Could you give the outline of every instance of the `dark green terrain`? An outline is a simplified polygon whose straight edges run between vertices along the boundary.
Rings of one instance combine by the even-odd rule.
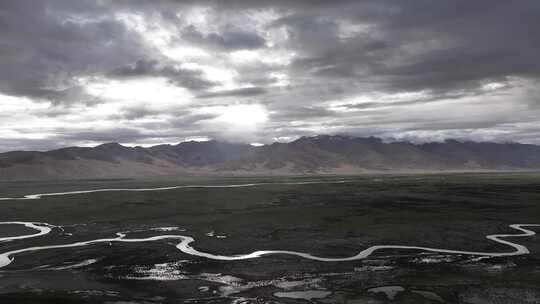
[[[179,234],[195,237],[194,247],[201,251],[225,255],[243,254],[258,250],[279,249],[306,252],[323,257],[342,257],[351,256],[372,245],[408,245],[472,251],[505,252],[514,249],[485,239],[486,234],[517,233],[507,225],[517,223],[540,224],[540,175],[533,173],[470,174],[339,177],[246,178],[175,180],[104,180],[61,182],[0,182],[0,197],[17,197],[28,194],[106,188],[158,187],[183,184],[238,184],[243,183],[347,179],[347,183],[292,185],[275,184],[243,188],[178,189],[154,192],[109,192],[48,197],[37,200],[0,200],[0,221],[24,221],[45,222],[61,227],[42,237],[0,243],[0,252],[41,245],[64,244],[113,236],[119,231],[129,231],[128,237],[144,237],[165,234]],[[319,262],[286,255],[274,255],[243,261],[217,261],[187,255],[175,248],[177,241],[171,240],[141,243],[105,243],[73,248],[56,249],[16,255],[13,263],[0,270],[0,303],[304,303],[309,302],[329,303],[540,303],[540,237],[511,238],[511,241],[528,247],[532,254],[512,257],[480,259],[466,255],[446,255],[407,250],[378,251],[367,259],[349,262]],[[13,225],[0,225],[0,236],[30,234],[32,230]],[[178,227],[186,230],[162,231],[150,230],[159,227]]]

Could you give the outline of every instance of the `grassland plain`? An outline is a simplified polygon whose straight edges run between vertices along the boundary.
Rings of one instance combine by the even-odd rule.
[[[150,192],[106,192],[45,197],[38,200],[9,200],[0,202],[0,221],[25,221],[44,222],[59,226],[50,234],[37,238],[0,243],[1,252],[33,246],[70,243],[114,236],[119,231],[129,231],[129,237],[144,237],[170,233],[192,236],[195,240],[193,246],[202,251],[229,255],[276,249],[306,252],[327,257],[351,256],[372,245],[408,245],[472,251],[503,252],[512,249],[484,238],[488,234],[513,232],[507,226],[514,223],[540,223],[540,173],[487,173],[476,174],[292,177],[180,178],[176,179],[71,181],[67,182],[13,182],[0,184],[0,197],[18,197],[29,194],[108,188],[144,188],[194,184],[215,185],[268,182],[264,185],[240,188],[192,188]],[[81,303],[133,301],[143,303],[174,303],[181,301],[223,303],[246,301],[297,303],[309,300],[327,303],[351,302],[364,303],[540,303],[540,240],[535,236],[512,240],[528,247],[532,254],[512,257],[483,259],[462,255],[446,255],[405,250],[388,250],[379,252],[364,260],[334,263],[318,262],[285,255],[266,256],[258,259],[231,262],[208,260],[187,255],[177,250],[173,240],[130,244],[118,243],[49,250],[17,255],[13,263],[0,270],[0,301],[30,303]],[[32,230],[13,225],[0,226],[0,236],[31,234]],[[270,184],[285,181],[308,181],[317,179],[349,181],[345,183],[311,184]],[[172,231],[151,230],[164,227],[178,227]]]

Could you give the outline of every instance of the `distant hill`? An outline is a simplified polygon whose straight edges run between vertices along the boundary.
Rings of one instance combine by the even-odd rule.
[[[14,151],[0,154],[0,180],[6,181],[21,180],[112,178],[117,178],[190,174],[321,174],[327,173],[348,174],[372,172],[470,171],[475,170],[525,170],[540,169],[540,146],[514,143],[464,142],[453,140],[437,143],[414,144],[407,142],[397,142],[385,143],[381,139],[372,137],[364,138],[341,136],[320,135],[311,137],[304,137],[289,143],[275,143],[258,147],[242,144],[213,141],[201,142],[184,142],[177,145],[160,145],[147,148],[139,147],[128,147],[115,143],[109,143],[93,147],[71,147],[44,152],[26,151]]]

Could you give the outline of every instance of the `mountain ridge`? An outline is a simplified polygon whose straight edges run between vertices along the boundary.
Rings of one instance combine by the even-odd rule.
[[[288,143],[276,143],[260,146],[238,143],[222,142],[213,140],[201,142],[191,141],[174,145],[166,144],[147,147],[129,147],[116,143],[107,143],[92,147],[68,147],[47,151],[13,151],[0,153],[0,181],[61,179],[122,178],[191,174],[326,174],[350,174],[372,172],[464,171],[483,170],[531,170],[540,169],[540,146],[530,144],[481,142],[450,140],[418,144],[405,141],[387,142],[375,137],[354,137],[338,135],[319,135],[308,137],[303,137]]]

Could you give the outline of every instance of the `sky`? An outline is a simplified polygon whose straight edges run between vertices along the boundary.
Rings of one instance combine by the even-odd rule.
[[[322,134],[343,134],[420,142],[454,139],[482,141],[540,143],[540,0],[474,0],[433,1],[429,0],[276,0],[272,1],[224,0],[173,1],[159,0],[8,0],[0,2],[0,151],[19,150],[45,150],[74,145],[89,146],[107,142],[146,146],[192,140],[216,140],[251,143],[287,142],[302,136]]]

